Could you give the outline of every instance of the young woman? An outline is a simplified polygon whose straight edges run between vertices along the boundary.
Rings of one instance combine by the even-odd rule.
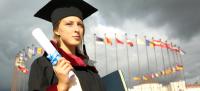
[[[79,79],[82,90],[83,91],[105,91],[100,76],[99,76],[97,71],[94,66],[89,65],[89,57],[82,52],[79,47],[81,45],[84,35],[85,30],[84,27],[83,20],[89,16],[93,13],[97,11],[98,10],[82,0],[52,0],[36,13],[35,16],[41,18],[50,22],[52,22],[53,26],[53,32],[54,34],[53,39],[51,42],[57,50],[62,56],[58,61],[56,65],[53,67],[47,58],[47,56],[46,52],[43,56],[38,58],[32,63],[31,68],[29,79],[29,91],[68,91],[70,84],[70,80],[68,76],[69,71],[73,70],[78,78]]]

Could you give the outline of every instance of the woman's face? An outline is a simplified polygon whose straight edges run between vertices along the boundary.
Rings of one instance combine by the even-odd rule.
[[[68,16],[70,17],[66,17],[61,20],[59,25],[56,31],[54,32],[58,35],[60,35],[60,40],[67,46],[78,46],[81,42],[83,38],[84,28],[84,27],[83,23],[81,19],[75,16]]]

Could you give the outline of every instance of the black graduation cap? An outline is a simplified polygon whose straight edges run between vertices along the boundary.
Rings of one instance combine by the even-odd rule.
[[[97,9],[86,2],[82,0],[52,0],[49,2],[34,15],[34,16],[48,21],[53,23],[53,25],[57,23],[58,21],[59,20],[65,17],[70,16],[76,16],[82,19],[83,20],[92,14],[97,11]]]

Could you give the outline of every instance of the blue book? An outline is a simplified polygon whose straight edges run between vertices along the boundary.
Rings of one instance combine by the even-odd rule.
[[[128,91],[125,81],[124,77],[121,70],[117,70],[103,77],[102,78],[104,84],[106,89],[106,91]]]

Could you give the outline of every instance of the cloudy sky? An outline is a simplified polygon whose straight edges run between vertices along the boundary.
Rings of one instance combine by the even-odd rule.
[[[127,33],[130,39],[132,35],[137,34],[141,37],[145,35],[149,38],[153,37],[157,38],[161,38],[169,41],[180,46],[186,53],[183,57],[185,69],[185,76],[187,82],[194,82],[200,78],[199,76],[200,72],[198,70],[200,66],[199,60],[200,50],[199,48],[200,44],[199,42],[200,38],[200,11],[199,0],[122,0],[102,0],[85,0],[88,2],[98,8],[98,12],[94,14],[89,18],[85,20],[86,31],[85,40],[87,47],[88,53],[93,60],[94,58],[94,46],[92,42],[93,34],[95,33],[99,36],[103,37],[103,34],[106,33],[113,38],[115,32],[119,35]],[[1,0],[0,3],[0,51],[0,91],[9,91],[11,87],[11,83],[13,72],[14,60],[16,53],[24,48],[33,44],[37,45],[36,41],[32,38],[31,32],[33,29],[38,27],[42,28],[47,36],[51,39],[52,28],[50,23],[40,19],[33,17],[34,13],[47,3],[50,0]],[[101,45],[97,45],[97,67],[99,70],[101,75],[105,75],[105,60],[104,51],[98,49],[104,47]],[[107,48],[109,57],[108,60],[115,60],[116,56],[110,52],[116,48],[110,47]],[[118,60],[123,60],[127,57],[120,56],[124,52],[123,46],[119,47],[119,57]],[[140,62],[144,64],[141,68],[145,69],[145,60]],[[132,63],[135,67],[137,61],[132,61]],[[110,71],[117,68],[114,67],[110,66]],[[135,52],[129,51],[130,55]],[[134,59],[134,55],[129,57]],[[120,65],[122,69],[125,65]],[[137,73],[133,69],[133,74]],[[113,63],[115,61],[109,61]],[[124,37],[121,37],[122,40]]]

